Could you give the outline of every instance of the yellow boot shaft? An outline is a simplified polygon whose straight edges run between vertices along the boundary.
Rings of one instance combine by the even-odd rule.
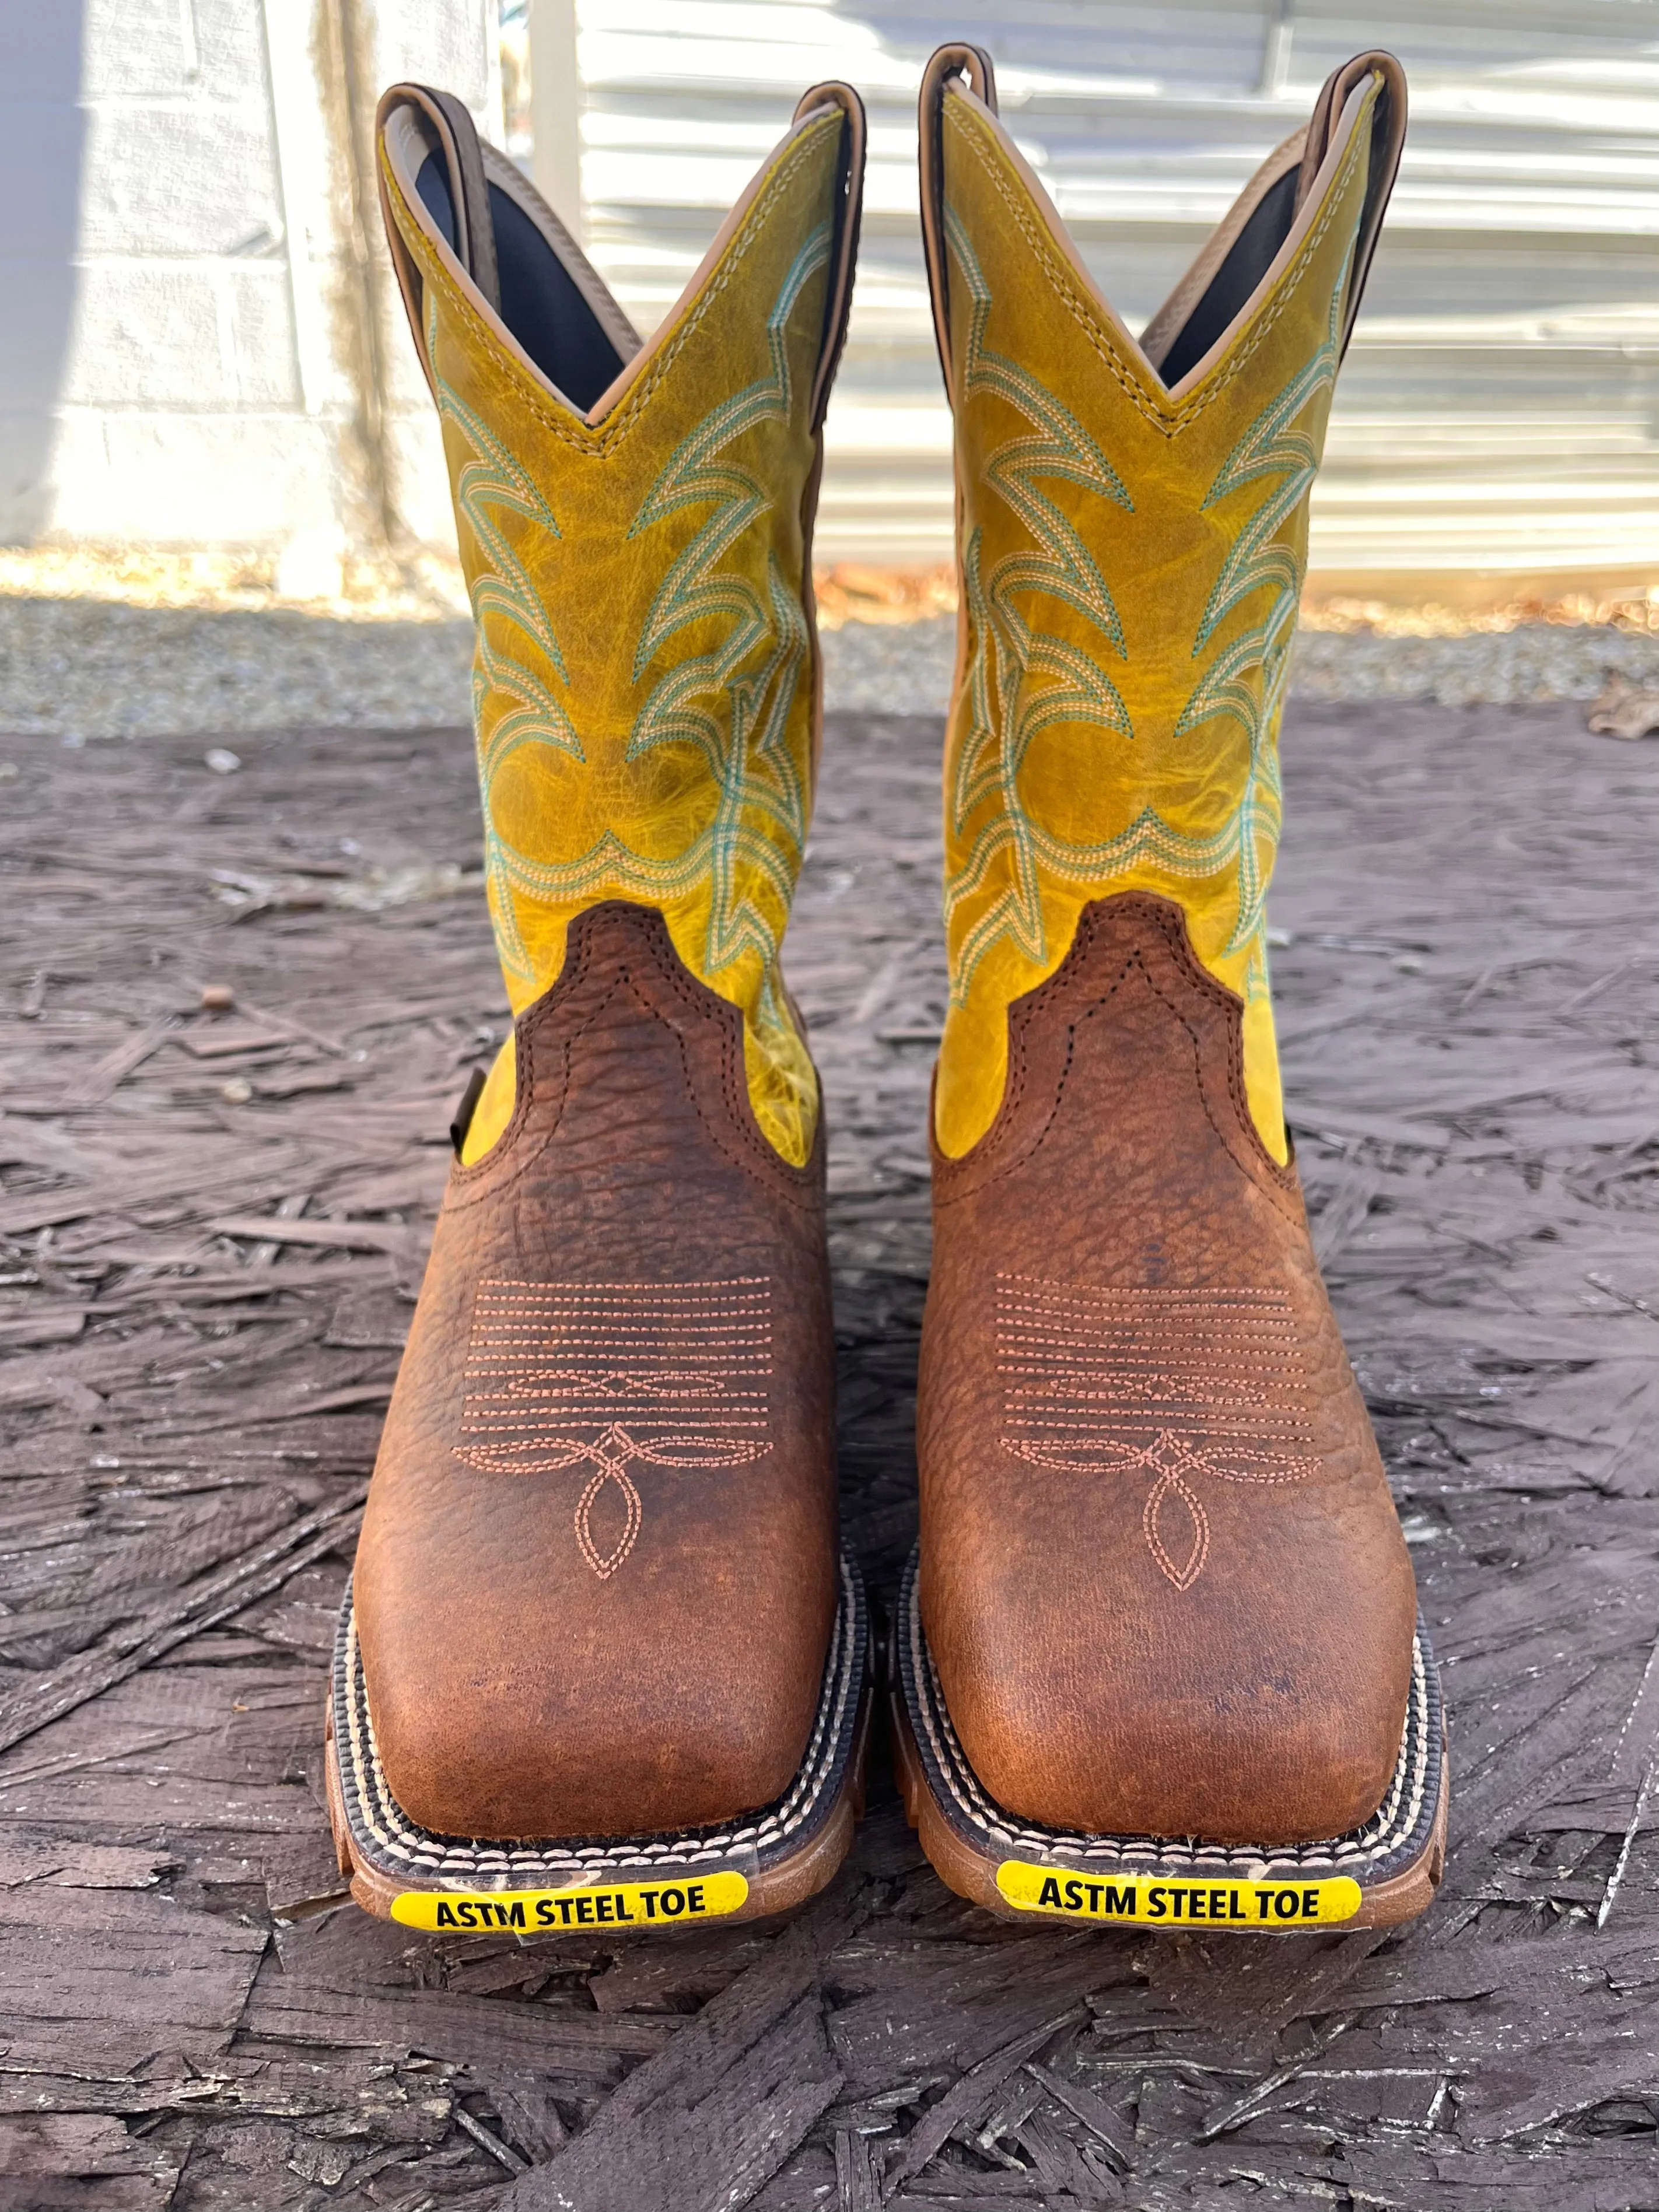
[[[659,908],[686,967],[743,1012],[750,1099],[763,1131],[783,1158],[799,1165],[810,1152],[818,1109],[817,1078],[782,983],[778,958],[806,837],[815,764],[820,679],[810,599],[809,547],[824,402],[845,317],[857,210],[857,103],[839,87],[808,95],[793,130],[757,175],[674,312],[643,349],[608,298],[596,301],[619,373],[585,407],[551,381],[462,263],[460,220],[425,204],[424,166],[442,143],[443,112],[399,91],[384,103],[381,160],[388,232],[438,410],[477,636],[473,697],[489,902],[509,1000],[516,1015],[559,976],[570,921],[585,908],[619,896]],[[503,1054],[475,1111],[463,1156],[479,1158],[505,1127],[513,1105],[513,1059]],[[488,185],[515,195],[550,227],[591,301],[600,283],[503,161],[485,150]]]
[[[1282,148],[1142,344],[1131,337],[1085,273],[1053,210],[996,118],[987,64],[961,48],[937,58],[924,95],[924,211],[941,346],[955,413],[963,617],[944,772],[945,911],[951,988],[936,1092],[936,1135],[946,1155],[961,1157],[989,1129],[1004,1095],[1008,1006],[1058,969],[1089,901],[1136,889],[1178,899],[1199,959],[1244,1002],[1245,1071],[1252,1118],[1276,1158],[1288,1156],[1266,969],[1265,902],[1279,831],[1278,725],[1307,551],[1308,495],[1319,465],[1335,376],[1397,155],[1404,89],[1385,57],[1340,71],[1308,133]],[[1229,325],[1173,383],[1160,374],[1203,328],[1205,297],[1259,206],[1259,231],[1283,210],[1285,235]]]

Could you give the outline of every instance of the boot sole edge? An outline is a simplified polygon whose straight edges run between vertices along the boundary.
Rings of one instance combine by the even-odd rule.
[[[1131,1836],[1076,1837],[1043,1830],[1002,1812],[976,1780],[955,1739],[919,1620],[917,1555],[912,1554],[894,1620],[888,1686],[895,1768],[908,1820],[932,1866],[950,1890],[1008,1922],[1030,1924],[1039,1915],[1010,1904],[997,1886],[998,1869],[1011,1861],[1051,1866],[1058,1876],[1111,1873],[1171,1881],[1238,1879],[1250,1862],[1266,1866],[1262,1880],[1286,1883],[1345,1875],[1360,1888],[1358,1908],[1330,1925],[1329,1933],[1392,1927],[1418,1917],[1432,1901],[1443,1874],[1448,1826],[1449,1773],[1437,1670],[1425,1635],[1419,1626],[1412,1694],[1391,1797],[1406,1783],[1416,1784],[1415,1809],[1404,1836],[1391,1841],[1386,1829],[1368,1850],[1364,1827],[1327,1845],[1212,1848]],[[1221,1919],[1204,1923],[1204,1933],[1279,1935],[1310,1931],[1290,1927],[1238,1928]],[[1160,1932],[1147,1919],[1100,1919],[1086,1924]],[[942,1746],[948,1759],[923,1755],[924,1741]]]
[[[336,1857],[356,1903],[377,1917],[393,1918],[399,1899],[486,1898],[493,1893],[578,1893],[585,1888],[703,1881],[716,1875],[741,1874],[747,1887],[741,1905],[703,1917],[732,1925],[789,1910],[826,1886],[848,1853],[863,1802],[872,1710],[868,1613],[858,1571],[844,1553],[839,1563],[839,1601],[816,1716],[802,1765],[790,1787],[773,1805],[722,1824],[674,1835],[501,1842],[440,1836],[418,1827],[396,1806],[380,1769],[356,1641],[351,1588],[346,1590],[337,1632],[326,1735],[326,1787]]]

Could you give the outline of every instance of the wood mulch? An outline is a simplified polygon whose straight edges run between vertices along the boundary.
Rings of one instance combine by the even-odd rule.
[[[696,2212],[703,2208],[1351,2207],[1574,2212],[1659,2205],[1659,1036],[1654,882],[1659,752],[1588,736],[1575,708],[1302,708],[1285,738],[1290,822],[1272,915],[1288,1088],[1322,1258],[1388,1455],[1445,1674],[1454,1739],[1453,1853],[1442,1898],[1412,1931],[1245,1942],[1003,1927],[950,1897],[920,1858],[881,1766],[851,1864],[794,1923],[618,1945],[423,1937],[339,1905],[320,1788],[324,1667],[363,1489],[447,1162],[446,1122],[468,1069],[503,1032],[504,1009],[479,890],[470,744],[458,732],[248,738],[239,772],[210,772],[200,738],[64,750],[42,738],[0,741],[21,773],[1,786],[0,1400],[0,2203],[30,2208],[495,2207]],[[846,1525],[878,1591],[890,1589],[913,1532],[912,1385],[928,1250],[924,1105],[940,1017],[936,724],[835,721],[790,969],[822,1060],[831,1115]]]

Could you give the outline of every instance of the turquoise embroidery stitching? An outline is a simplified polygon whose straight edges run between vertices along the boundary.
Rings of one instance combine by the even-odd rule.
[[[1315,436],[1295,427],[1313,401],[1333,386],[1352,246],[1333,288],[1327,336],[1313,358],[1249,424],[1222,464],[1204,507],[1260,478],[1281,480],[1239,532],[1210,596],[1192,653],[1201,653],[1225,615],[1264,587],[1275,593],[1264,621],[1223,650],[1201,678],[1171,734],[1177,739],[1223,714],[1241,722],[1251,749],[1243,794],[1229,818],[1207,837],[1180,832],[1150,805],[1119,836],[1087,846],[1057,838],[1025,814],[1016,778],[1033,736],[1055,721],[1095,720],[1132,738],[1129,716],[1108,678],[1074,648],[1034,634],[998,600],[999,580],[1015,572],[1018,588],[1045,590],[1079,607],[1123,654],[1122,632],[1104,583],[1069,523],[1026,479],[1037,471],[1089,483],[1133,512],[1128,491],[1086,433],[1031,379],[981,346],[991,296],[955,210],[946,210],[947,236],[973,301],[964,395],[987,389],[1007,399],[1064,450],[1062,425],[1035,410],[1038,398],[1073,428],[1106,476],[1051,463],[1051,447],[1040,435],[998,449],[983,472],[1045,548],[1043,554],[1005,557],[987,581],[980,574],[980,531],[974,529],[963,550],[964,592],[975,640],[967,676],[970,720],[951,792],[955,829],[987,795],[998,794],[1001,808],[946,886],[946,927],[1011,848],[1016,880],[966,934],[953,964],[952,1004],[965,1004],[973,971],[991,945],[1006,936],[1034,964],[1046,958],[1037,872],[1090,890],[1148,863],[1179,878],[1200,878],[1236,865],[1239,913],[1227,952],[1248,950],[1246,996],[1266,995],[1265,900],[1283,805],[1275,738],[1300,598],[1302,561],[1276,536],[1299,508],[1318,470]],[[1046,666],[1072,678],[1039,694],[1025,723],[1017,715],[1025,666]],[[1070,574],[1053,575],[1070,549],[1054,543],[1053,522],[1073,541],[1110,614]],[[995,697],[989,659],[995,633]]]
[[[1039,869],[1053,843],[1024,811],[1017,781],[1030,745],[1041,731],[1062,723],[1090,723],[1132,737],[1130,717],[1116,686],[1090,654],[1034,626],[1016,602],[1016,595],[1058,598],[1081,612],[1120,655],[1127,656],[1119,616],[1098,566],[1070,520],[1035,482],[1040,477],[1077,483],[1132,513],[1132,500],[1117,471],[1074,416],[1028,372],[983,343],[993,296],[958,216],[946,209],[947,237],[972,302],[964,368],[963,399],[982,393],[1003,400],[1031,424],[1031,432],[999,447],[985,465],[985,477],[1025,525],[1038,550],[1006,555],[986,576],[981,573],[981,533],[976,527],[964,548],[964,584],[974,642],[967,674],[971,722],[959,757],[951,792],[954,826],[960,835],[973,810],[993,794],[1002,802],[945,890],[946,924],[1000,865],[1011,865],[1014,880],[967,933],[954,961],[953,1000],[961,1003],[978,963],[994,943],[1007,937],[1034,963],[1046,957]],[[1034,674],[1058,679],[1039,688],[1030,681]]]
[[[1351,243],[1333,288],[1326,337],[1308,363],[1250,423],[1225,458],[1205,501],[1205,511],[1247,483],[1279,479],[1237,534],[1210,597],[1193,648],[1194,658],[1208,645],[1223,617],[1264,588],[1273,594],[1262,621],[1225,648],[1204,673],[1175,726],[1176,739],[1223,715],[1238,720],[1246,732],[1250,755],[1240,804],[1213,843],[1230,841],[1217,864],[1235,860],[1238,875],[1238,914],[1225,953],[1247,950],[1246,996],[1266,996],[1265,901],[1282,824],[1282,787],[1277,740],[1299,605],[1303,563],[1294,547],[1277,536],[1302,507],[1318,472],[1320,444],[1310,430],[1295,427],[1320,395],[1333,391],[1339,364],[1341,322],[1353,252]]]
[[[806,835],[807,797],[803,778],[789,745],[789,723],[808,643],[804,616],[771,554],[767,560],[767,607],[751,582],[717,564],[772,504],[753,473],[720,458],[736,438],[761,421],[790,419],[793,400],[787,325],[807,284],[829,261],[833,230],[827,220],[812,231],[787,273],[766,323],[772,373],[723,402],[680,444],[649,492],[628,534],[636,535],[688,504],[718,504],[670,565],[642,628],[633,664],[637,681],[669,638],[710,614],[729,617],[734,625],[723,644],[670,670],[657,681],[637,718],[627,750],[631,761],[660,744],[686,741],[699,750],[721,793],[716,817],[705,836],[712,890],[707,947],[709,972],[728,965],[748,946],[758,952],[767,976],[763,1005],[777,1006],[769,985],[779,935],[744,886],[759,878],[788,910]],[[771,643],[764,665],[744,677],[737,673],[758,647]],[[728,703],[724,717],[704,702],[723,691]]]
[[[549,664],[561,681],[568,681],[559,646],[545,607],[497,519],[496,509],[519,515],[556,538],[560,535],[557,520],[527,471],[436,370],[436,298],[428,310],[426,334],[441,418],[454,422],[477,456],[459,468],[454,493],[456,507],[491,566],[481,565],[468,590],[475,623],[473,708],[484,817],[486,894],[498,922],[503,965],[527,978],[533,969],[515,915],[510,889],[522,861],[494,828],[491,789],[504,762],[524,744],[548,744],[581,762],[586,757],[567,713],[543,679],[492,633],[492,623],[514,631]]]
[[[586,757],[570,719],[545,682],[491,634],[490,619],[515,628],[564,681],[563,657],[545,608],[491,510],[513,512],[557,539],[558,523],[528,473],[447,383],[438,378],[440,414],[454,422],[478,456],[460,469],[455,502],[485,557],[470,591],[478,635],[473,690],[485,819],[486,878],[505,967],[527,979],[534,972],[515,915],[515,892],[549,903],[576,902],[601,890],[666,902],[712,882],[707,972],[729,965],[748,947],[759,952],[764,970],[754,1021],[799,1046],[774,975],[780,933],[752,897],[757,878],[772,888],[787,912],[805,843],[808,798],[804,775],[790,749],[789,726],[809,642],[803,609],[768,553],[765,601],[744,577],[718,572],[718,562],[772,506],[753,475],[718,458],[736,437],[764,420],[789,420],[794,403],[787,326],[807,285],[830,259],[833,228],[827,221],[814,229],[791,265],[766,322],[771,373],[714,408],[672,454],[643,503],[630,537],[690,503],[719,503],[671,565],[643,626],[633,665],[636,679],[674,634],[710,614],[732,617],[735,627],[723,646],[674,667],[657,682],[636,720],[626,750],[631,762],[659,744],[689,741],[703,756],[720,793],[714,818],[676,855],[643,855],[608,830],[573,863],[539,862],[507,842],[495,828],[491,787],[504,761],[524,743],[551,743],[582,763]],[[762,644],[772,648],[758,669],[738,673]],[[704,702],[723,690],[729,705],[724,716]],[[428,320],[428,351],[436,354],[436,301]],[[768,836],[755,817],[782,835]]]

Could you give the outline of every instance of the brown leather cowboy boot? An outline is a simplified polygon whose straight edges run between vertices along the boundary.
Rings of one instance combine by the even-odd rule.
[[[947,926],[952,989],[934,1093],[935,1250],[919,1378],[920,1543],[897,1621],[897,1723],[908,1803],[934,1864],[961,1893],[1003,1911],[1252,1929],[1386,1923],[1423,1910],[1439,1876],[1446,1804],[1437,1686],[1383,1469],[1314,1257],[1282,1113],[1266,970],[1264,900],[1278,823],[1277,726],[1306,552],[1306,508],[1334,380],[1398,161],[1406,106],[1398,64],[1368,54],[1331,78],[1307,127],[1275,153],[1138,344],[1101,300],[1046,196],[997,120],[989,59],[961,46],[935,56],[922,100],[924,219],[940,347],[955,418],[964,637],[946,760]]]
[[[516,1024],[503,1056],[464,1104],[454,1166],[386,1425],[336,1654],[329,1774],[339,1858],[363,1905],[422,1928],[661,1927],[777,1911],[822,1885],[847,1850],[861,1784],[865,1621],[857,1575],[838,1551],[821,1115],[816,1076],[778,963],[807,827],[820,718],[808,555],[827,392],[845,327],[863,175],[863,111],[845,86],[810,91],[674,309],[645,345],[517,167],[480,143],[451,96],[400,85],[381,102],[379,149],[387,235],[443,433],[477,629],[474,693],[489,900]]]

